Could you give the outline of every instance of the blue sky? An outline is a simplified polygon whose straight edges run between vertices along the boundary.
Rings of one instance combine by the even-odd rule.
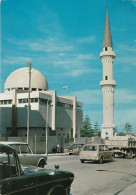
[[[114,80],[118,83],[115,89],[114,104],[114,120],[119,131],[123,130],[123,125],[127,122],[131,123],[134,131],[136,131],[136,0],[51,0],[6,0],[1,3],[1,17],[2,25],[1,29],[2,49],[1,51],[2,55],[2,90],[3,92],[5,80],[11,72],[19,68],[26,66],[28,61],[32,61],[32,67],[42,72],[48,81],[50,90],[57,90],[57,95],[72,95],[77,96],[78,101],[82,101],[84,116],[89,115],[89,116],[93,125],[97,121],[101,126],[102,122],[102,92],[99,84],[102,79],[102,64],[99,55],[102,50],[102,46],[106,11],[106,7],[108,6],[109,15],[113,46],[113,50],[116,55],[114,62]],[[66,85],[70,88],[66,90],[60,89],[61,87]]]

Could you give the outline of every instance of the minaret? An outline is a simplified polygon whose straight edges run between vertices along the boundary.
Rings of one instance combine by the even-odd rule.
[[[100,83],[101,88],[102,86],[103,100],[103,124],[101,125],[102,129],[102,131],[101,135],[102,139],[108,138],[112,138],[114,135],[115,130],[114,117],[114,89],[116,85],[116,83],[113,79],[113,62],[115,57],[115,53],[112,50],[112,40],[111,36],[109,20],[108,14],[108,10],[107,8],[106,16],[104,33],[103,44],[103,51],[100,53],[100,57],[102,61],[103,67],[103,79]]]

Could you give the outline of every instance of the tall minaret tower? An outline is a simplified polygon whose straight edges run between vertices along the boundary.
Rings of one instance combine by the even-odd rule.
[[[102,139],[108,138],[112,138],[114,135],[115,130],[114,117],[114,89],[116,85],[116,83],[113,79],[113,62],[115,57],[115,53],[112,50],[112,40],[111,36],[109,20],[108,14],[108,10],[107,8],[106,16],[104,33],[103,44],[103,51],[100,53],[100,57],[102,61],[103,67],[103,79],[100,83],[101,88],[102,86],[103,100],[103,124],[101,125],[102,129],[102,131],[101,135]]]

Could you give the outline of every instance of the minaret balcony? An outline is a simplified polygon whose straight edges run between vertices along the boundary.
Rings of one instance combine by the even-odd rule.
[[[107,85],[111,85],[116,86],[116,81],[112,80],[104,80],[100,82],[100,86]]]
[[[101,124],[101,126],[103,129],[116,128],[116,125],[114,124]]]
[[[100,53],[100,58],[102,58],[104,56],[113,56],[111,57],[115,58],[115,52],[111,51],[104,51]]]

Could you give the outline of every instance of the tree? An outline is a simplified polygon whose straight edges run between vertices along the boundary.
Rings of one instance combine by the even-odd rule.
[[[124,126],[123,130],[128,134],[128,133],[132,131],[132,127],[130,123],[126,123]]]
[[[83,126],[81,130],[81,137],[92,137],[94,134],[94,130],[92,128],[92,124],[88,115],[87,115],[83,121]]]
[[[119,132],[118,134],[117,132],[117,136],[125,136],[127,134],[123,132]]]
[[[101,135],[101,131],[100,133],[98,122],[96,121],[94,125],[94,135],[96,136],[100,136]]]

